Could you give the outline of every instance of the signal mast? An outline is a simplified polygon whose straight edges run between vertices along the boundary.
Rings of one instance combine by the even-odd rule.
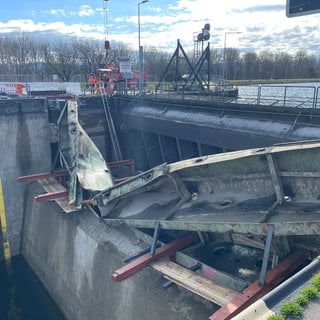
[[[110,43],[108,39],[109,35],[108,34],[108,11],[107,4],[109,0],[103,0],[103,10],[105,11],[104,18],[104,34],[105,38],[104,43],[104,48],[106,52],[105,55],[106,60],[108,57],[110,47]]]

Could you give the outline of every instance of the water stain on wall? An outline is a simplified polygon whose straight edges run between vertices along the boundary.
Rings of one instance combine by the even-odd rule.
[[[28,125],[25,117],[22,111],[22,103],[17,104],[19,108],[18,119],[18,129],[16,139],[16,146],[15,144],[16,152],[16,162],[21,175],[30,174],[30,163],[32,158],[31,145]]]

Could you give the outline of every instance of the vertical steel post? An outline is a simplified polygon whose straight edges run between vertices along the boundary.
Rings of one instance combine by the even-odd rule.
[[[141,46],[140,27],[140,5],[145,3],[150,1],[148,0],[144,0],[138,3],[138,41],[139,49],[138,47],[139,53],[139,84],[138,82],[139,93],[142,93],[144,90],[144,79],[143,56],[143,46]]]
[[[265,283],[266,276],[268,263],[271,247],[272,240],[274,228],[274,225],[270,224],[268,226],[268,231],[265,246],[264,252],[262,265],[259,280],[259,284],[263,286]]]

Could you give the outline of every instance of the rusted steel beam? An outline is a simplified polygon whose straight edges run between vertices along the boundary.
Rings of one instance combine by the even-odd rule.
[[[275,157],[275,155],[270,154],[266,154],[267,159],[271,176],[274,186],[277,199],[277,201],[281,204],[284,200],[284,193],[282,184],[281,179],[279,175],[279,172],[277,164]]]
[[[26,182],[37,181],[37,180],[49,178],[54,177],[60,177],[68,175],[70,173],[66,170],[61,170],[59,171],[49,172],[47,173],[43,173],[31,175],[18,177],[17,180],[19,182]]]
[[[113,168],[123,166],[129,166],[130,170],[130,174],[133,175],[134,175],[135,171],[135,161],[132,159],[126,159],[128,160],[123,160],[112,162],[108,162],[107,164],[110,169]]]
[[[127,159],[118,161],[110,162],[106,163],[111,167],[116,166],[126,165],[130,165],[134,164],[134,160],[132,159]]]
[[[241,292],[225,305],[223,306],[208,319],[213,320],[229,320],[256,301],[283,281],[305,261],[305,259],[309,257],[310,253],[309,251],[301,249],[296,251],[289,256],[283,260],[275,267],[267,272],[266,278],[264,286],[259,285],[258,281],[255,282]]]
[[[49,193],[44,194],[36,196],[35,197],[35,201],[39,202],[43,201],[54,200],[58,198],[65,197],[69,195],[69,190],[63,190],[65,191],[60,191]]]
[[[197,218],[185,220],[161,220],[160,223],[161,229],[172,230],[184,230],[204,232],[214,232],[221,233],[230,232],[243,234],[266,235],[267,233],[267,223],[241,222],[230,222],[214,221],[209,215],[207,221],[201,221]],[[275,227],[274,234],[276,236],[299,235],[316,235],[320,234],[320,220],[306,221],[290,221],[286,222],[276,221],[273,223]],[[130,217],[126,218],[116,219],[104,219],[105,223],[111,226],[117,227],[122,226],[129,226],[137,228],[148,228],[153,229],[155,221],[151,219],[129,219]]]
[[[158,258],[167,256],[175,252],[185,246],[189,244],[198,240],[198,236],[197,233],[188,233],[187,235],[181,238],[175,240],[161,247],[156,250],[154,256],[149,253],[142,256],[138,258],[126,265],[115,271],[112,275],[112,279],[117,282],[119,282],[133,275],[141,270],[151,262],[156,260]]]
[[[160,178],[161,177],[165,178],[168,172],[168,164],[162,164],[158,166],[142,173],[131,178],[126,183],[120,184],[115,185],[107,191],[102,191],[97,194],[91,199],[88,200],[87,203],[103,206],[108,204],[108,203],[117,199],[129,193],[147,185],[147,184]]]
[[[114,180],[115,184],[117,184],[127,180],[131,178],[132,177],[122,177],[124,178],[119,178]]]

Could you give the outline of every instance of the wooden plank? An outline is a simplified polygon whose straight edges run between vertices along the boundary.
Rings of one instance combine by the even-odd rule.
[[[39,184],[43,187],[46,192],[51,193],[64,191],[67,189],[61,185],[55,178],[47,178],[45,179],[40,179],[38,180]]]
[[[238,292],[242,291],[243,289],[247,287],[248,283],[246,281],[235,276],[219,270],[213,267],[206,264],[201,261],[201,268],[199,268],[197,272],[204,276],[206,278],[221,286],[230,288]],[[192,257],[184,252],[178,251],[175,254],[175,262],[183,267],[190,269],[191,267],[199,262],[199,260]]]
[[[185,268],[173,262],[163,258],[150,263],[150,266],[163,274],[165,278],[194,293],[216,304],[221,306],[227,303],[234,298],[237,294],[237,292],[229,288],[221,286],[206,278],[199,274]]]
[[[43,188],[46,192],[51,193],[65,192],[67,189],[62,186],[55,178],[45,178],[47,179],[42,179],[38,180],[38,182]],[[65,197],[57,198],[53,200],[61,207],[64,212],[69,213],[79,211],[79,209],[74,206],[75,205],[69,203],[69,198],[70,197],[66,196]]]
[[[246,288],[248,284],[246,280],[240,279],[240,278],[222,271],[220,271],[209,265],[201,261],[201,268],[197,272],[201,274],[206,278],[213,281],[218,284],[222,286],[227,287],[239,292]],[[191,256],[191,253],[198,248],[202,246],[202,242],[198,242],[189,246],[182,251],[175,251],[175,262],[183,267],[187,269],[191,269],[191,267],[199,262],[199,260]],[[143,232],[138,229],[135,229],[135,233],[137,234],[140,239],[147,243],[151,243],[153,237]],[[163,244],[160,240],[157,244]]]
[[[309,251],[300,249],[296,251],[289,256],[283,260],[275,267],[267,272],[265,284],[264,286],[260,285],[257,281],[253,283],[248,287],[244,290],[238,294],[230,301],[224,305],[209,318],[211,320],[229,320],[270,291],[283,281],[289,277],[292,272],[296,270],[310,255]]]
[[[136,259],[128,264],[117,270],[113,273],[112,278],[115,281],[121,281],[133,275],[142,269],[150,263],[161,257],[167,256],[173,253],[187,245],[198,240],[198,234],[193,232],[189,233],[182,238],[176,239],[169,243],[164,245],[156,250],[154,255],[146,254]]]
[[[43,173],[30,175],[26,176],[18,177],[17,180],[19,182],[26,182],[35,181],[48,178],[55,177],[59,177],[66,176],[70,173],[66,170],[59,170],[61,171],[56,171]]]

